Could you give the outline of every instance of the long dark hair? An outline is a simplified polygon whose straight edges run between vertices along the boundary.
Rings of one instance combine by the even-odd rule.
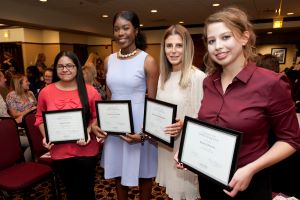
[[[58,82],[60,80],[57,74],[57,66],[58,62],[61,57],[65,56],[72,60],[75,65],[77,69],[76,80],[77,85],[78,93],[82,106],[85,118],[86,125],[87,123],[88,125],[90,118],[90,109],[86,87],[83,76],[82,69],[80,62],[76,54],[70,51],[61,51],[61,52],[57,54],[54,61],[53,76],[53,83],[56,82]]]
[[[146,39],[145,35],[141,32],[140,25],[140,21],[136,13],[132,11],[121,11],[117,13],[116,13],[113,19],[113,27],[117,19],[121,17],[121,18],[125,19],[130,22],[133,26],[134,28],[138,30],[138,32],[136,36],[135,41],[136,47],[142,50],[145,50],[147,46],[146,43]]]

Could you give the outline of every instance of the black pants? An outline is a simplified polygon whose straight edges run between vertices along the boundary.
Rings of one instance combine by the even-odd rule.
[[[264,170],[254,175],[248,187],[245,191],[241,192],[240,192],[233,198],[229,196],[223,192],[223,188],[213,182],[210,181],[202,177],[198,177],[199,181],[200,192],[201,200],[272,200],[272,193],[270,177],[268,170]]]
[[[95,170],[97,161],[97,157],[96,156],[92,157],[75,157],[66,159],[58,160],[54,160],[53,162],[55,170],[60,177],[66,188],[67,198],[69,200],[95,200],[95,193],[94,189],[95,181]]]

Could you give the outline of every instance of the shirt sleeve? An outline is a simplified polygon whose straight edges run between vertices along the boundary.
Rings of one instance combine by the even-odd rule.
[[[89,87],[89,95],[88,93],[89,98],[90,110],[92,117],[91,123],[92,122],[97,119],[96,107],[95,102],[102,99],[101,98],[101,97],[99,93],[95,88],[91,87]]]
[[[196,71],[194,72],[195,76],[192,80],[191,92],[192,100],[191,98],[192,107],[194,108],[192,108],[194,112],[192,117],[197,118],[203,96],[203,81],[206,76],[202,71]]]
[[[7,107],[5,102],[2,96],[0,94],[0,117],[9,117],[8,113],[7,112]]]
[[[10,92],[6,97],[7,108],[10,109],[15,109],[17,107],[16,104],[15,98],[16,98],[14,94],[15,94],[14,92]]]
[[[45,89],[40,92],[38,100],[37,107],[36,117],[35,126],[38,126],[43,123],[42,112],[47,110],[46,103],[46,94]]]
[[[268,91],[269,93],[268,98],[269,96],[268,112],[268,116],[270,120],[271,126],[277,136],[277,140],[286,142],[296,149],[300,149],[300,135],[299,126],[296,114],[295,107],[294,103],[291,97],[290,86],[287,77],[284,75],[280,75],[274,83],[272,88]]]

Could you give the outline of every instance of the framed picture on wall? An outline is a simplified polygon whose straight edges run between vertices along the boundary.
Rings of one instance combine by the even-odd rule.
[[[271,50],[271,54],[277,57],[278,57],[279,61],[280,64],[284,64],[286,59],[286,56],[287,48],[272,48]]]

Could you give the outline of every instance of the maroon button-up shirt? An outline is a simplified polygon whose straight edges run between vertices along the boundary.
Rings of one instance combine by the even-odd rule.
[[[285,75],[276,73],[256,66],[251,62],[238,74],[227,88],[224,94],[221,83],[221,74],[219,70],[205,79],[203,85],[204,91],[204,95],[198,117],[201,120],[227,128],[237,130],[243,132],[243,138],[240,150],[238,164],[239,168],[257,159],[269,149],[268,142],[268,135],[270,128],[275,132],[277,139],[288,143],[296,149],[300,149],[300,134],[299,127],[295,111],[295,107],[291,97],[290,89],[288,81]]]

